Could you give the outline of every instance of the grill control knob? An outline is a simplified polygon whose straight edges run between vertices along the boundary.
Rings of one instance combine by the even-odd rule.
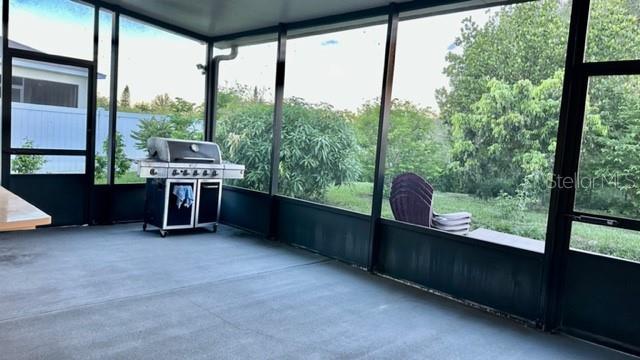
[[[185,169],[185,170],[182,171],[182,172],[184,176],[188,176],[189,175],[189,171]]]
[[[206,170],[203,171],[203,176],[207,176],[208,175],[208,171]]]
[[[197,176],[199,174],[198,171],[199,170],[194,170],[193,173],[194,176]]]
[[[156,169],[152,168],[149,173],[151,174],[149,175],[157,175],[157,173],[158,173]]]
[[[215,170],[212,171],[212,176],[217,176],[218,174],[219,173]]]
[[[175,168],[172,172],[172,175],[175,176],[179,174],[179,171],[176,169]]]

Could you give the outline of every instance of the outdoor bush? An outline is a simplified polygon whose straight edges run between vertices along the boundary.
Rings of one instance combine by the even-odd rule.
[[[16,174],[31,174],[35,173],[39,170],[45,165],[47,161],[43,155],[16,155],[11,162],[11,171]],[[35,145],[32,139],[25,138],[20,148],[34,148]]]
[[[126,157],[124,138],[121,133],[117,131],[116,134],[115,168],[116,176],[119,177],[124,176],[130,169],[132,164],[131,160]],[[102,144],[102,153],[95,157],[96,164],[95,165],[95,175],[96,179],[102,180],[106,179],[107,172],[108,160],[106,156],[109,152],[109,143],[108,139],[105,139]]]
[[[543,81],[540,85],[534,86],[529,80],[520,80],[511,85],[495,79],[488,81],[486,93],[465,113],[455,113],[449,121],[451,125],[452,157],[457,165],[450,169],[448,176],[461,178],[461,188],[451,190],[475,194],[482,197],[494,197],[501,193],[513,195],[520,189],[532,198],[532,202],[541,201],[550,180],[559,114],[559,107],[562,82],[562,74],[557,72],[554,77]]]
[[[244,164],[246,168],[245,179],[234,181],[234,185],[261,191],[268,191],[270,175],[272,127],[273,115],[273,108],[271,104],[249,101],[243,102],[234,102],[235,106],[226,106],[218,110],[219,118],[217,122],[216,141],[221,146],[221,150],[227,161]]]
[[[282,141],[281,145],[279,190],[285,195],[313,200],[321,200],[330,186],[357,180],[361,173],[357,157],[359,150],[354,130],[351,126],[347,114],[333,110],[330,106],[323,104],[308,104],[301,99],[291,98],[285,102],[283,117]],[[219,110],[218,128],[216,138],[228,160],[246,165],[247,171],[245,179],[238,181],[238,185],[264,191],[268,187],[271,150],[271,131],[273,115],[272,104],[262,102],[256,99],[244,97],[236,92],[236,97],[226,95],[227,105]]]
[[[184,139],[203,140],[203,122],[204,114],[202,105],[197,106],[195,104],[178,97],[172,100],[165,95],[158,95],[150,105],[148,111],[154,114],[151,118],[140,120],[137,131],[133,131],[130,136],[136,141],[136,147],[139,149],[147,149],[147,140],[151,137],[164,137]]]
[[[163,137],[167,138],[172,136],[173,130],[173,125],[169,119],[159,118],[155,116],[147,119],[141,119],[138,124],[138,130],[132,132],[130,136],[136,141],[136,147],[142,150],[147,149],[147,140],[152,137]]]
[[[327,104],[309,104],[298,98],[290,98],[285,102],[282,136],[280,172],[280,190],[285,195],[299,197],[311,200],[321,200],[330,186],[356,181],[360,176],[362,172],[357,155],[360,151],[354,130],[348,119],[348,115],[343,112],[337,111]]]
[[[396,99],[392,102],[386,159],[386,176],[385,183],[387,192],[393,177],[405,172],[413,172],[423,177],[437,188],[441,185],[441,178],[449,160],[449,141],[448,134],[442,123],[437,119],[437,115],[430,109],[421,108],[408,101],[401,101]],[[361,151],[359,155],[360,166],[363,170],[359,181],[373,182],[378,126],[380,109],[379,102],[374,100],[362,106],[353,117],[353,121]]]

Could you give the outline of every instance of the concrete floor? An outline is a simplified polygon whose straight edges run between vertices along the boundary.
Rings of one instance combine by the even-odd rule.
[[[156,232],[142,232],[139,224],[113,226],[47,229],[29,232],[0,234],[0,359],[71,359],[116,358],[121,359],[230,358],[385,358],[448,359],[623,359],[622,354],[564,336],[546,334],[398,283],[378,277],[308,252],[257,238],[238,230],[222,227],[217,234],[201,232],[160,238]]]

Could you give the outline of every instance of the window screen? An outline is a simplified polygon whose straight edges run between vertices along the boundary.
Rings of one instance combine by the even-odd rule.
[[[78,107],[78,85],[72,84],[68,84],[50,81],[38,79],[32,79],[24,78],[24,102],[34,104],[68,107]]]

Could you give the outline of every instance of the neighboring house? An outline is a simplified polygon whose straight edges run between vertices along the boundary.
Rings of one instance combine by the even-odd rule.
[[[87,114],[88,72],[82,68],[14,58],[12,72],[12,85],[11,92],[12,108],[11,146],[15,148],[22,147],[28,138],[36,148],[59,149],[86,149],[85,139]],[[137,129],[141,120],[152,118],[163,118],[163,115],[123,112],[119,111],[117,115],[117,131],[124,135],[124,149],[128,158],[139,159],[147,156],[146,151],[137,148],[135,140],[129,135]],[[45,156],[46,162],[36,173],[84,173],[84,156]],[[108,135],[109,109],[97,108],[96,113],[96,154],[104,155],[103,144]],[[13,41],[9,41],[9,47],[33,51],[37,50]],[[98,80],[107,78],[102,74],[98,73]]]
[[[84,134],[86,130],[88,90],[88,71],[83,68],[24,59],[15,57],[12,64],[12,83],[11,90],[12,114],[11,147],[22,147],[27,139],[31,141],[35,147],[59,149],[85,149],[86,145]],[[84,158],[80,156],[45,156],[46,163],[35,173],[84,173]],[[13,48],[38,52],[38,50],[17,42],[9,40],[9,46]],[[108,113],[100,108],[97,115],[99,121],[104,122],[103,118],[108,118]],[[99,124],[100,134],[106,136],[106,127]],[[105,75],[98,73],[98,80],[105,79]]]
[[[71,66],[14,58],[12,72],[12,83],[11,96],[12,102],[87,109],[88,82],[88,73],[86,69]],[[9,40],[9,46],[13,48],[34,51],[38,50],[17,42]],[[105,79],[105,75],[98,73],[98,79]]]

